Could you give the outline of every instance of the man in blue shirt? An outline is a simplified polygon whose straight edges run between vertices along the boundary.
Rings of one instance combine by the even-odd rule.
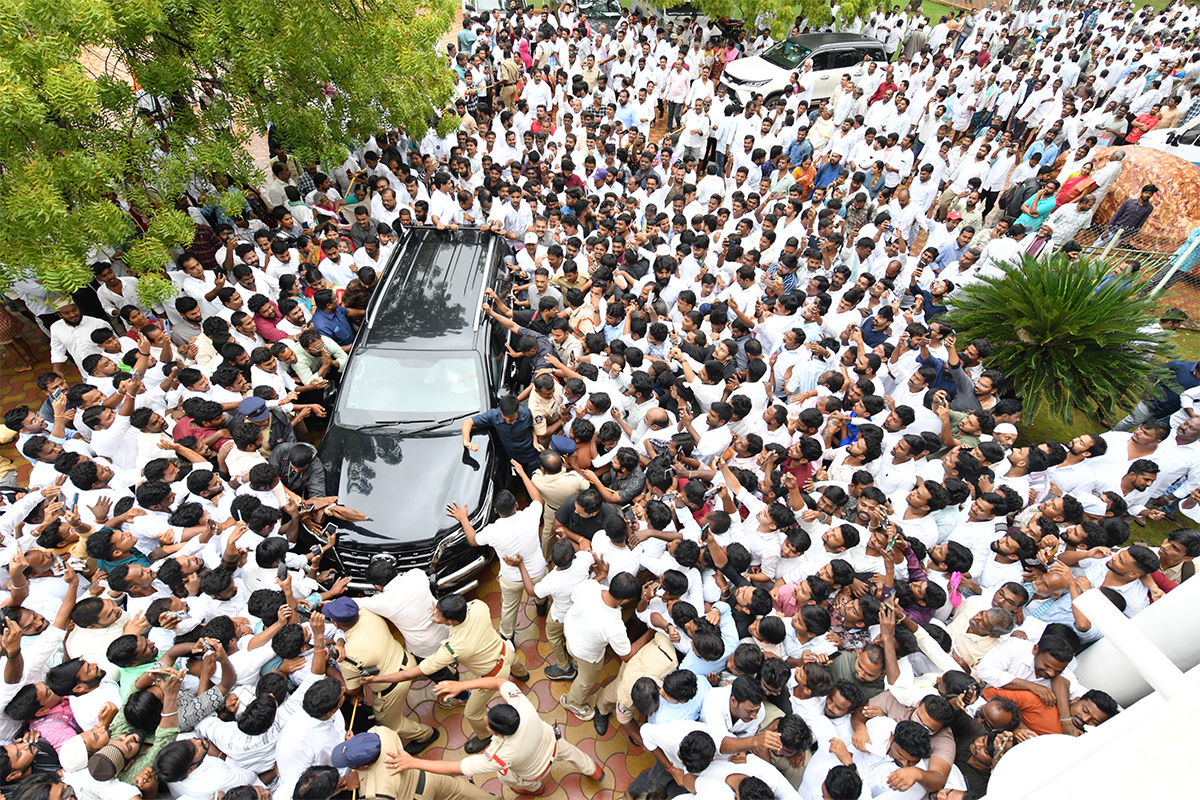
[[[787,152],[789,163],[799,167],[804,159],[813,155],[814,147],[812,143],[807,140],[808,126],[801,126],[797,131],[797,141],[791,145]]]
[[[1166,382],[1161,381],[1156,384],[1150,396],[1140,402],[1131,413],[1113,428],[1117,431],[1129,431],[1149,419],[1166,419],[1181,408],[1180,394]],[[1175,382],[1184,391],[1200,385],[1200,362],[1172,360],[1165,365]]]
[[[529,408],[520,404],[516,396],[506,395],[500,398],[498,408],[494,408],[464,420],[462,424],[462,439],[464,447],[472,452],[478,451],[479,446],[471,441],[472,433],[475,428],[494,431],[508,459],[517,460],[530,474],[539,468],[538,453],[533,444],[533,415]]]
[[[1043,140],[1034,144],[1026,150],[1024,157],[1027,161],[1033,154],[1041,154],[1040,165],[1052,165],[1061,151],[1059,146],[1053,143],[1060,129],[1052,129],[1047,132]]]
[[[332,290],[325,289],[316,292],[313,297],[315,310],[312,317],[312,323],[317,332],[331,339],[348,352],[354,339],[354,332],[350,324],[347,310],[337,302]]]
[[[628,90],[623,89],[618,98],[618,104],[616,107],[616,117],[624,126],[627,130],[636,127],[637,119],[637,110],[630,102],[630,96]]]
[[[951,242],[941,246],[932,262],[932,266],[935,275],[940,274],[945,268],[958,261],[963,253],[968,249],[976,232],[973,226],[966,225],[960,229],[957,237]],[[955,217],[961,219],[959,212],[950,211],[947,219]]]
[[[841,169],[841,154],[836,152],[830,152],[828,156],[828,160],[817,172],[813,184],[814,188],[823,188],[827,187],[838,179]]]

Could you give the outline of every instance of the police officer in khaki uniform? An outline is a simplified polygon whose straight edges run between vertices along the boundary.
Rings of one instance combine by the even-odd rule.
[[[354,599],[339,597],[325,604],[322,609],[325,617],[344,633],[346,657],[338,663],[349,694],[361,689],[363,669],[377,674],[396,672],[415,665],[416,661],[393,635],[387,623],[382,617],[360,608]],[[411,683],[406,682],[392,684],[371,693],[370,703],[379,722],[394,730],[406,742],[410,752],[417,753],[434,742],[440,736],[438,731],[420,722],[416,714],[405,714],[405,702]]]
[[[465,800],[495,800],[493,795],[467,781],[417,769],[395,771],[388,768],[384,756],[402,751],[400,739],[394,731],[384,726],[376,726],[334,747],[330,756],[331,767],[316,767],[305,772],[298,781],[294,796],[298,800],[327,800],[340,791],[356,791],[360,800]],[[351,769],[345,777],[338,778],[338,769]]]
[[[590,484],[579,473],[566,469],[563,456],[553,449],[545,449],[539,455],[539,469],[529,479],[538,489],[544,504],[541,537],[543,554],[546,559],[550,559],[550,552],[557,538],[554,534],[553,526],[555,515],[562,504],[579,493],[589,488]],[[554,440],[567,437],[554,436]],[[574,444],[570,439],[566,439],[566,443]]]
[[[521,74],[521,67],[515,58],[510,53],[501,63],[499,69],[500,97],[508,111],[514,111],[516,107],[517,87]]]
[[[434,623],[449,625],[450,637],[436,652],[418,664],[393,673],[362,679],[370,684],[407,682],[433,674],[456,663],[467,671],[469,678],[508,678],[511,673],[523,681],[530,675],[512,645],[500,637],[494,627],[489,607],[482,600],[473,600],[468,603],[461,596],[452,594],[439,599],[434,614]],[[487,705],[495,697],[495,691],[481,690],[471,692],[464,714],[474,733],[464,747],[469,754],[479,753],[489,744],[491,734],[487,726]]]
[[[525,694],[512,682],[497,676],[475,680],[442,682],[436,687],[439,694],[450,694],[469,689],[474,693],[486,690],[492,696],[498,691],[504,702],[488,710],[486,724],[495,737],[484,751],[460,761],[427,760],[416,758],[399,749],[386,755],[389,767],[401,770],[423,770],[429,773],[472,776],[497,773],[502,783],[522,794],[537,794],[542,790],[544,779],[556,761],[565,761],[577,771],[597,781],[603,779],[603,767],[568,741],[558,737],[554,728],[540,718],[535,707]]]

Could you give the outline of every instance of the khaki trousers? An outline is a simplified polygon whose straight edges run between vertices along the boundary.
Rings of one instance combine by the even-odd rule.
[[[618,721],[624,723],[631,722],[633,718],[632,687],[641,677],[650,677],[661,683],[661,679],[678,667],[677,657],[669,638],[659,631],[651,643],[644,646],[628,661],[622,664],[617,676],[602,689],[596,703],[597,712],[606,716],[616,710]]]
[[[515,642],[515,628],[519,609],[527,600],[523,582],[514,582],[498,575],[498,580],[501,591],[501,612],[498,630],[502,638],[508,639]],[[543,578],[545,574],[532,578],[535,585]]]
[[[423,741],[429,738],[433,731],[431,727],[422,723],[415,714],[406,713],[405,702],[412,684],[408,681],[391,685],[390,691],[383,693],[375,690],[373,700],[373,708],[377,722],[394,730],[404,742]]]
[[[495,800],[495,796],[465,779],[446,776],[430,772],[424,772],[424,781],[422,786],[419,778],[411,796],[415,800]]]
[[[568,693],[564,698],[565,703],[578,707],[594,707],[594,702],[590,696],[597,682],[599,674],[604,662],[590,662],[578,657],[576,659],[577,674]]]
[[[474,735],[482,740],[491,736],[486,724],[487,707],[498,693],[496,691],[475,689],[470,692],[470,696],[464,709],[464,716]],[[516,653],[512,646],[505,644],[503,664],[497,675],[506,679],[511,675],[511,668],[516,657]],[[477,679],[483,676],[468,671],[468,679]]]
[[[548,615],[546,618],[545,629],[547,641],[552,646],[557,666],[562,669],[570,669],[571,659],[566,647],[566,643],[563,623],[555,621]]]
[[[594,760],[565,739],[557,739],[555,753],[552,762],[565,761],[578,772],[586,775],[590,775],[595,772],[597,766]],[[542,774],[529,776],[515,775],[510,771],[499,775],[502,784],[518,789],[534,791],[540,791],[543,785],[543,778],[549,771],[548,767]]]
[[[525,599],[525,592],[523,583],[519,581],[514,581],[498,576],[501,598],[501,610],[499,622],[499,634],[503,639],[513,640],[518,612]]]
[[[517,89],[516,85],[508,85],[502,87],[499,94],[501,99],[504,103],[507,110],[514,111],[516,107]]]

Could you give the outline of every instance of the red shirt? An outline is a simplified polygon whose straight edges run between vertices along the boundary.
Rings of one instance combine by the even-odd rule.
[[[894,93],[899,90],[898,85],[885,77],[869,101],[873,103],[882,99],[886,93],[890,91]]]
[[[268,319],[256,313],[254,317],[257,332],[266,340],[272,342],[280,342],[289,336],[278,329],[274,320]],[[274,301],[268,301],[268,303],[274,310],[276,315],[275,319],[281,319],[282,316],[278,307]]]
[[[175,441],[179,441],[189,436],[194,436],[199,440],[213,433],[214,429],[206,428],[196,425],[191,417],[185,416],[177,422],[172,431],[172,437]],[[208,444],[210,448],[216,451],[227,442],[232,440],[227,437]]]

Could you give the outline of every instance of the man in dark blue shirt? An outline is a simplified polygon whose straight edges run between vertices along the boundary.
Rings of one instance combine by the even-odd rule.
[[[1181,408],[1180,393],[1165,382],[1159,381],[1149,397],[1141,401],[1129,415],[1113,427],[1115,431],[1129,431],[1148,419],[1166,419]],[[1200,386],[1200,362],[1173,360],[1165,364],[1173,379],[1183,391]]]
[[[529,408],[521,405],[515,396],[507,395],[500,398],[498,407],[464,420],[462,426],[462,439],[464,447],[471,451],[478,451],[478,446],[471,441],[472,433],[475,428],[494,431],[507,457],[521,463],[529,474],[539,468],[538,453],[533,444],[533,415]]]
[[[312,324],[318,332],[334,341],[348,351],[354,339],[354,331],[350,324],[347,310],[337,302],[332,290],[324,289],[316,292],[313,297],[314,305],[316,309],[313,313]]]

